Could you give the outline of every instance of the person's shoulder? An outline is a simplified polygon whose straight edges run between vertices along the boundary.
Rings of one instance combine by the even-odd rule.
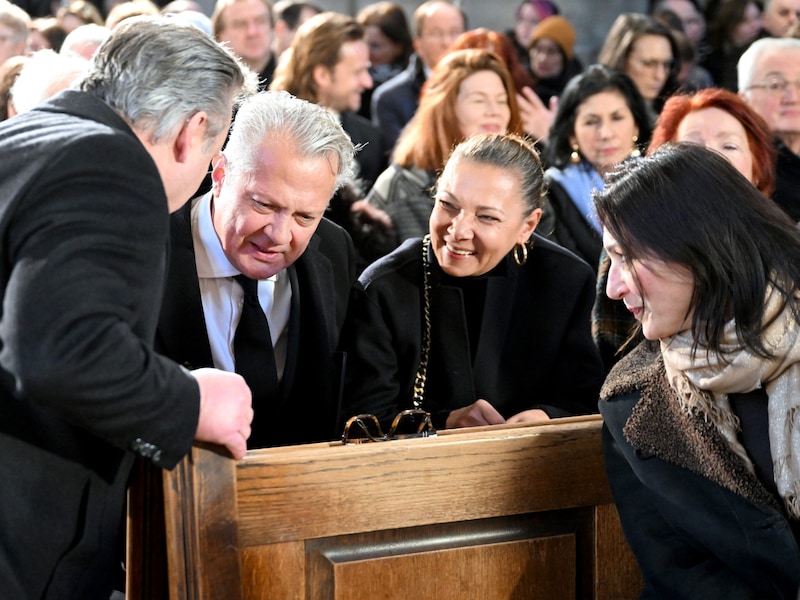
[[[380,258],[365,269],[359,278],[360,285],[366,289],[395,274],[421,263],[422,251],[422,241],[419,237],[406,240],[397,248],[387,255]]]
[[[379,102],[384,99],[388,101],[395,97],[399,90],[410,90],[413,86],[415,78],[413,69],[407,68],[375,88],[373,95],[373,102]]]
[[[576,272],[583,273],[587,273],[591,276],[597,276],[587,262],[571,251],[535,232],[532,237],[533,246],[531,251],[536,258],[536,260],[549,262],[560,268],[570,269]]]
[[[352,111],[348,111],[341,114],[342,128],[348,133],[355,144],[366,141],[373,142],[379,141],[380,137],[380,129],[369,120],[362,116]]]
[[[326,242],[335,243],[345,243],[349,236],[345,229],[327,218],[323,217],[319,223],[315,235]]]

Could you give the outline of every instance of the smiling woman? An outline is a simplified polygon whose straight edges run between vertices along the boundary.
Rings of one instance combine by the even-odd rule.
[[[615,365],[602,388],[600,408],[605,423],[604,450],[609,480],[625,532],[642,570],[649,597],[723,597],[794,598],[800,584],[800,357],[800,230],[775,204],[762,196],[720,153],[692,144],[667,144],[647,158],[623,165],[607,178],[606,188],[594,198],[611,264],[606,290],[610,297],[623,300],[640,325],[646,339]]]
[[[593,65],[571,80],[561,97],[557,113],[549,134],[549,142],[544,152],[544,158],[549,167],[545,173],[548,192],[543,220],[544,234],[575,253],[596,269],[601,253],[601,229],[592,209],[590,193],[592,189],[601,189],[603,185],[602,175],[631,156],[638,156],[648,145],[651,129],[645,103],[630,78],[623,73],[600,65]]]
[[[438,180],[428,237],[409,239],[399,248],[364,271],[353,292],[341,341],[348,357],[343,418],[360,413],[374,413],[386,427],[397,412],[414,407],[430,411],[436,429],[544,420],[556,417],[594,412],[603,368],[590,336],[589,314],[594,294],[594,271],[570,253],[533,233],[539,220],[543,178],[538,156],[531,143],[515,135],[475,134],[455,148]]]

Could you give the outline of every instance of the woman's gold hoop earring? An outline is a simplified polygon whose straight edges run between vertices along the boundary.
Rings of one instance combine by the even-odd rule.
[[[522,243],[514,246],[513,251],[513,257],[515,262],[518,266],[522,266],[526,264],[528,257],[528,249],[526,244]]]
[[[632,150],[630,156],[635,158],[641,156],[641,152],[637,144],[638,144],[638,137],[639,136],[635,135],[632,138]]]
[[[570,155],[570,159],[573,164],[575,164],[579,163],[581,159],[580,157],[578,144],[574,144],[572,147],[572,151]]]

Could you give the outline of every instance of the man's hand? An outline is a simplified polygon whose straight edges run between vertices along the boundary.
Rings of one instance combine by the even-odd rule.
[[[487,401],[483,399],[479,399],[471,405],[459,409],[453,410],[449,415],[446,421],[446,428],[450,428],[469,427],[487,425],[502,424],[506,422],[503,416]]]
[[[236,460],[243,458],[247,452],[246,442],[251,432],[250,426],[253,418],[252,399],[251,391],[241,376],[237,374],[209,368],[191,371],[199,385],[201,398],[199,419],[195,440],[226,446]]]

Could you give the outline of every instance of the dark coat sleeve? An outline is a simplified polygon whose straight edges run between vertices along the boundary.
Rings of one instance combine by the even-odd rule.
[[[347,353],[347,364],[342,411],[342,422],[354,415],[367,412],[375,415],[384,423],[388,423],[401,409],[410,408],[411,384],[416,367],[419,363],[421,329],[418,278],[421,282],[421,263],[417,256],[420,239],[408,240],[397,250],[368,268],[353,288],[342,334],[341,346]],[[414,279],[413,273],[418,271],[420,276]]]
[[[46,171],[38,176],[21,171],[14,175],[34,183],[25,189],[10,182],[7,187],[21,191],[13,213],[6,207],[3,247],[3,311],[0,329],[3,347],[0,362],[16,396],[38,410],[47,411],[121,449],[143,451],[157,464],[171,468],[188,451],[193,439],[199,411],[199,392],[195,380],[177,365],[152,351],[152,342],[162,289],[168,222],[166,199],[150,156],[138,144],[135,152],[127,135],[81,136],[76,130],[76,141],[59,156],[50,156]],[[26,168],[42,168],[37,160],[31,160]]]
[[[609,481],[627,539],[636,557],[645,580],[646,588],[643,598],[708,598],[733,599],[796,598],[800,577],[797,545],[784,518],[773,508],[756,505],[697,474],[666,462],[657,457],[634,448],[625,438],[622,430],[640,396],[635,393],[600,402],[600,411],[604,418],[603,447]]]
[[[593,268],[597,268],[602,247],[602,239],[600,235],[579,211],[564,188],[557,182],[549,178],[546,185],[548,189],[545,206],[545,214],[542,220],[546,227],[541,231],[550,239],[573,252],[583,259]]]

